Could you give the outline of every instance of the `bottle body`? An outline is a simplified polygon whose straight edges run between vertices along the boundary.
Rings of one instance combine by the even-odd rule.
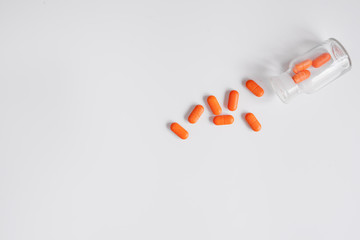
[[[317,91],[344,74],[351,69],[351,61],[349,56],[345,49],[336,39],[331,38],[310,50],[304,54],[292,60],[289,65],[289,69],[282,74],[271,79],[271,85],[276,93],[283,102],[288,103],[292,98],[301,93],[312,93]],[[310,61],[311,66],[307,66],[306,70],[302,70],[310,73],[307,78],[299,82],[296,78],[296,67],[308,61]]]

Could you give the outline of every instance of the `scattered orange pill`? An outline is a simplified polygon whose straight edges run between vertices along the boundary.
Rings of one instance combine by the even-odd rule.
[[[256,132],[261,130],[261,125],[254,115],[253,113],[247,113],[245,116],[245,118],[251,128],[255,131],[256,131]]]
[[[210,107],[212,112],[216,115],[220,115],[222,111],[221,107],[217,100],[215,96],[209,96],[207,99],[207,101]]]
[[[232,90],[229,95],[228,105],[228,109],[231,111],[235,111],[237,108],[238,104],[239,94],[236,90]]]
[[[331,59],[331,55],[328,53],[324,53],[318,57],[314,60],[313,59],[312,65],[314,68],[318,68],[320,67],[326,63]]]
[[[199,105],[195,106],[195,107],[191,113],[188,118],[188,121],[193,124],[197,122],[200,117],[203,113],[204,111],[204,107],[202,105]]]
[[[299,83],[305,80],[310,77],[310,71],[306,70],[302,70],[304,71],[301,71],[294,75],[292,78],[293,79],[295,83]]]
[[[299,72],[307,69],[312,66],[312,60],[310,59],[308,59],[304,61],[299,63],[294,66],[293,71],[294,73],[298,73]]]
[[[214,117],[213,121],[215,125],[228,125],[233,123],[234,121],[234,119],[232,115],[220,115],[222,116],[218,116]]]
[[[182,139],[187,139],[189,135],[187,131],[181,126],[177,123],[175,122],[171,124],[170,128],[176,135]]]
[[[254,81],[253,80],[249,80],[246,82],[246,86],[255,96],[260,97],[264,94],[264,90]]]

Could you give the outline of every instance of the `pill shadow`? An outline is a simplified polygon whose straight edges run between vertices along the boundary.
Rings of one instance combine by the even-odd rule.
[[[190,108],[188,110],[184,116],[184,120],[187,121],[188,121],[188,118],[191,113],[193,110],[198,104],[192,104]]]
[[[246,82],[251,79],[247,78],[249,77],[243,77],[241,80],[241,84],[245,89],[246,87]]]
[[[223,107],[226,109],[228,107],[228,103],[229,97],[231,91],[235,89],[230,89],[228,88],[225,93],[224,98],[223,104],[224,102]]]
[[[212,112],[210,106],[208,104],[207,99],[210,95],[211,94],[206,94],[203,98],[204,104],[206,109],[212,114]]]
[[[174,134],[171,129],[171,124],[174,122],[169,121],[166,123],[166,127],[172,134],[170,135],[174,135]]]
[[[212,123],[213,123],[213,118],[214,120],[215,116],[212,116],[208,118],[209,122]]]

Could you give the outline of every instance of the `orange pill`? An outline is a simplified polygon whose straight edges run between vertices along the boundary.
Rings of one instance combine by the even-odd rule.
[[[195,107],[191,113],[188,118],[188,121],[193,124],[197,122],[200,117],[203,113],[204,111],[204,107],[202,105],[199,105],[195,106]]]
[[[181,126],[177,123],[175,122],[171,124],[170,128],[176,135],[182,139],[187,139],[189,135],[187,131]]]
[[[209,96],[207,99],[207,101],[210,107],[212,112],[216,115],[220,115],[222,111],[221,107],[217,100],[215,96]]]
[[[228,109],[231,111],[235,111],[237,108],[238,104],[239,94],[236,90],[232,90],[229,95],[228,105]]]
[[[255,131],[256,131],[256,132],[261,130],[261,125],[254,115],[253,113],[247,113],[245,116],[245,118],[250,127]]]
[[[310,75],[310,71],[306,70],[302,70],[304,71],[301,71],[294,75],[292,78],[293,79],[295,83],[299,83],[305,80],[310,77],[311,73]]]
[[[228,125],[233,123],[234,121],[234,119],[232,115],[220,115],[222,116],[218,116],[214,117],[213,121],[215,125]]]
[[[304,70],[309,69],[307,68],[311,67],[312,63],[312,60],[310,59],[308,59],[304,61],[295,65],[293,69],[293,72],[296,73],[297,73]]]
[[[254,81],[253,80],[249,80],[246,82],[246,86],[255,96],[260,97],[264,94],[264,90]]]
[[[313,59],[312,65],[314,68],[318,68],[325,64],[326,63],[331,59],[331,55],[329,53],[325,53],[321,55],[314,60]]]

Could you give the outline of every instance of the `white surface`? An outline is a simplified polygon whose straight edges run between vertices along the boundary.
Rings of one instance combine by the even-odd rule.
[[[360,174],[360,116],[359,112],[360,66],[359,1],[209,1],[49,1],[1,1],[0,6],[0,108],[1,112],[0,141],[0,240],[96,239],[215,240],[221,239],[272,240],[317,240],[360,239]],[[353,70],[316,94],[300,97],[288,105],[281,103],[268,87],[268,77],[284,70],[291,59],[329,37],[336,37],[349,52],[353,63]],[[218,127],[210,123],[208,109],[197,124],[191,125],[184,120],[192,104],[204,104],[205,95],[213,94],[224,104],[225,92],[233,88],[241,92],[234,125]],[[260,133],[251,132],[240,116],[248,111],[254,112],[264,127]],[[244,88],[243,81],[251,77],[264,86],[265,96],[257,99]],[[181,141],[167,128],[171,121],[177,121],[190,132],[189,140]]]

